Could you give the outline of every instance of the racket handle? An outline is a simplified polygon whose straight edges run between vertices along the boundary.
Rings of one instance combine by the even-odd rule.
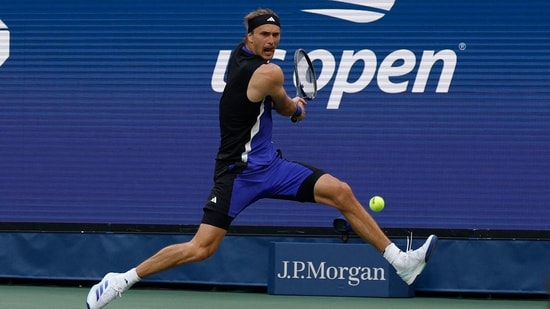
[[[294,123],[298,121],[298,119],[301,115],[303,111],[302,110],[301,106],[297,103],[296,104],[296,109],[295,113],[291,116],[291,121]]]

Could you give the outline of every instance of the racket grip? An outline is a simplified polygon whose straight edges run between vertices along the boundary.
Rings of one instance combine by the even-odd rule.
[[[301,115],[303,111],[302,110],[301,106],[297,103],[296,104],[296,109],[295,113],[291,116],[291,120],[293,123],[297,122],[298,119]]]

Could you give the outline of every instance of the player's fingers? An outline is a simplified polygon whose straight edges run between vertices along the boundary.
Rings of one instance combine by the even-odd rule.
[[[302,113],[299,118],[300,121],[304,119],[306,115],[306,110],[307,109],[303,108]]]
[[[303,98],[298,96],[296,98],[295,96],[292,100],[296,103],[301,103],[303,105],[307,105],[307,101]]]

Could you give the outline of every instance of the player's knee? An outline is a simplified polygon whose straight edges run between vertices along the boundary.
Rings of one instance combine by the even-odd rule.
[[[200,247],[196,252],[195,257],[196,261],[203,261],[207,259],[213,255],[215,251],[215,249],[214,248],[206,247]]]
[[[202,246],[192,241],[178,245],[174,245],[178,247],[179,254],[179,260],[178,264],[193,262],[198,262],[203,261],[207,259],[214,254],[216,248],[211,248],[211,246]]]
[[[192,251],[192,261],[194,262],[198,262],[203,261],[207,259],[213,255],[216,250],[216,247],[212,245],[204,244],[200,244],[192,241],[189,244]]]
[[[339,208],[342,209],[349,205],[350,205],[350,198],[352,198],[353,194],[351,187],[348,183],[341,181],[339,181],[336,186],[333,197],[335,205]]]

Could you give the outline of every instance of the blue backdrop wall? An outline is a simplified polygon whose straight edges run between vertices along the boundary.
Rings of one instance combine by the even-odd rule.
[[[311,52],[319,74],[320,96],[309,105],[307,121],[294,125],[280,116],[276,124],[274,140],[288,158],[315,164],[350,182],[363,202],[375,194],[385,196],[388,208],[376,218],[386,227],[549,230],[550,130],[550,65],[549,4],[545,1],[396,1],[366,1],[364,6],[331,1],[311,1],[272,3],[282,20],[282,40],[275,60],[287,74],[287,90],[292,93],[292,52],[300,46]],[[234,1],[230,4],[219,1],[188,2],[180,1],[13,1],[0,4],[2,65],[0,71],[0,220],[6,222],[66,222],[171,224],[197,224],[211,184],[213,161],[218,142],[217,109],[228,54],[244,35],[243,15],[270,2]],[[243,225],[276,225],[325,226],[335,214],[330,210],[275,201],[264,201],[243,214],[235,223]],[[358,10],[343,16],[331,16],[331,9]],[[365,15],[366,22],[346,19]]]
[[[257,2],[243,1],[51,1],[23,1],[0,2],[0,225],[13,224],[66,223],[70,224],[197,225],[211,184],[214,157],[218,144],[217,107],[229,53],[244,35],[243,15],[259,7],[272,7],[282,19],[282,40],[274,60],[285,71],[287,91],[292,94],[292,53],[298,48],[309,50],[318,73],[319,97],[308,105],[308,120],[296,125],[281,116],[276,121],[274,141],[289,159],[302,161],[319,166],[351,184],[359,199],[366,202],[373,195],[384,195],[388,207],[374,216],[383,228],[529,231],[546,235],[550,230],[550,159],[550,36],[549,3],[545,1],[440,1],[428,0]],[[280,201],[260,201],[235,221],[236,226],[258,227],[267,226],[327,227],[337,215],[333,209]]]

